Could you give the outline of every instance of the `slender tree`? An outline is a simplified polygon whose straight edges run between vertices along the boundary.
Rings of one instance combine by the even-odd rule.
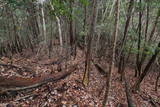
[[[99,0],[93,0],[92,3],[92,13],[90,21],[92,21],[90,23],[90,27],[88,37],[87,50],[86,55],[85,68],[85,72],[83,78],[83,83],[86,87],[88,85],[89,81],[89,75],[91,63],[91,50],[92,38],[94,34],[96,22],[97,16],[97,9],[98,3],[97,5],[98,1]]]
[[[59,38],[60,44],[60,54],[62,51],[63,44],[62,33],[61,24],[60,19],[56,14],[55,12],[55,15],[58,27]],[[53,12],[55,10],[53,6],[51,0],[50,3],[52,10]]]
[[[137,81],[134,85],[133,87],[133,91],[135,91],[139,89],[141,83],[144,78],[148,73],[152,64],[155,62],[157,56],[160,52],[160,42],[159,42],[157,47],[156,48],[154,53],[149,61],[146,66],[144,70]]]
[[[142,29],[141,31],[142,27],[142,0],[139,0],[139,24],[138,28],[139,27],[138,39],[138,43],[137,47],[138,45],[137,50],[138,50],[136,59],[136,63],[137,67],[136,68],[136,73],[138,70],[138,76],[140,76],[141,72],[140,63],[139,59],[140,61],[140,50],[141,46],[140,48],[141,44],[141,35]],[[137,77],[137,74],[136,75]]]
[[[141,68],[147,56],[146,52],[149,50],[147,49],[146,45],[150,45],[152,40],[152,38],[154,35],[156,27],[157,26],[160,15],[160,9],[159,7],[158,12],[154,23],[153,27],[151,31],[151,35],[150,33],[148,41],[147,39],[147,34],[148,26],[148,22],[149,18],[148,20],[149,15],[148,17],[149,13],[149,7],[147,7],[147,18],[146,27],[145,34],[145,38],[144,51],[143,49],[141,60],[139,61],[139,65],[138,66],[139,70],[143,69]],[[135,77],[137,75],[135,71]]]
[[[111,60],[109,68],[109,72],[106,82],[106,89],[104,99],[102,106],[105,107],[106,107],[106,103],[108,98],[109,92],[111,85],[111,80],[112,74],[114,67],[115,60],[116,46],[118,34],[119,24],[119,3],[120,5],[119,0],[117,0],[115,6],[115,25],[113,33],[113,44]]]
[[[134,0],[130,0],[129,5],[127,12],[127,19],[126,20],[125,27],[122,40],[120,50],[120,54],[119,55],[120,59],[118,67],[118,72],[121,73],[121,81],[122,79],[124,67],[125,63],[124,65],[125,61],[124,62],[125,58],[124,47],[125,46],[127,37],[126,38],[127,35],[129,26],[132,13],[134,2]]]

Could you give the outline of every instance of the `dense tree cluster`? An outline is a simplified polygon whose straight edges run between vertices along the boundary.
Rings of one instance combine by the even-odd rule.
[[[137,80],[131,89],[135,92],[139,89],[141,83],[148,73],[152,71],[159,72],[160,66],[160,5],[160,0],[1,0],[0,3],[0,56],[4,56],[12,58],[13,54],[17,53],[21,53],[25,49],[30,48],[33,52],[45,51],[49,58],[53,56],[53,47],[56,46],[58,47],[58,51],[60,55],[69,57],[73,56],[75,58],[77,53],[77,49],[82,49],[86,56],[84,76],[82,82],[86,87],[89,83],[89,79],[91,67],[91,63],[94,62],[94,58],[98,58],[100,60],[98,61],[105,60],[109,62],[109,68],[106,83],[106,90],[105,97],[103,102],[103,106],[105,107],[111,83],[110,77],[113,76],[112,73],[114,67],[118,67],[118,71],[116,72],[120,74],[121,81],[125,81],[127,84],[125,77],[125,68],[130,67],[134,68],[135,72],[135,77],[137,77]],[[132,107],[134,105],[131,100],[130,91],[126,83],[126,91],[127,99],[129,100],[128,104]],[[157,90],[158,80],[160,76],[160,72],[157,76],[155,90]],[[37,51],[36,48],[40,47]],[[67,55],[65,53],[67,49]]]

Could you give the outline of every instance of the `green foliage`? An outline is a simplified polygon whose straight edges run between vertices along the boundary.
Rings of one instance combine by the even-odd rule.
[[[134,4],[135,8],[137,11],[141,11],[145,9],[146,3],[147,2],[142,1],[141,3],[139,2],[135,2]]]
[[[10,4],[17,4],[18,3],[17,0],[5,0]]]
[[[150,0],[148,1],[151,8],[160,8],[160,1],[158,0]]]
[[[141,44],[141,48],[139,51],[137,48],[137,41],[135,40],[129,39],[124,47],[124,51],[125,53],[129,53],[130,50],[132,54],[137,54],[138,52],[141,53],[144,51],[144,52],[146,55],[151,56],[153,55],[157,46],[157,43],[147,44],[146,42],[144,47],[144,42],[142,39]],[[131,47],[132,45],[132,49]]]
[[[20,8],[25,7],[27,0],[6,0],[7,4],[8,4],[14,9],[18,8],[16,7],[22,7]]]
[[[70,10],[69,11],[69,6],[68,2],[67,2],[60,0],[51,0],[51,3],[54,8],[55,9],[51,11],[51,14],[54,15],[59,15],[57,16],[61,15],[65,16],[69,16]]]
[[[79,1],[82,5],[87,6],[89,5],[89,1],[87,0],[79,0]]]
[[[56,16],[54,15],[61,16],[67,16],[69,18],[75,18],[76,15],[81,14],[81,10],[77,7],[75,7],[73,6],[71,11],[70,4],[72,1],[68,1],[56,0],[51,0],[51,4],[54,8],[54,10],[50,11],[50,14]],[[79,1],[82,5],[87,6],[89,5],[89,1],[87,0],[79,0]],[[72,10],[73,13],[71,13]]]
[[[67,19],[73,18],[75,20],[76,24],[76,31],[78,40],[83,43],[84,39],[87,34],[88,23],[85,27],[86,32],[83,27],[84,21],[84,6],[88,6],[91,2],[91,0],[51,0],[51,4],[54,8],[54,10],[51,9],[48,2],[47,1],[44,5],[44,9],[46,21],[47,32],[47,36],[55,35],[56,30],[53,31],[58,26],[55,26],[51,27],[51,23],[49,22],[55,22],[53,20],[49,20],[47,12],[48,12],[53,16],[59,16],[57,17],[63,16],[67,17]],[[138,54],[137,45],[138,35],[136,29],[137,29],[138,21],[139,21],[138,14],[139,11],[143,11],[143,15],[142,19],[144,23],[145,24],[146,20],[146,7],[148,2],[150,8],[149,12],[149,16],[148,37],[153,27],[153,24],[157,15],[157,12],[160,7],[160,1],[158,0],[142,0],[141,4],[139,4],[139,2],[135,1],[134,8],[134,17],[132,17],[133,23],[131,21],[128,31],[127,38],[127,42],[124,48],[125,52],[129,52],[130,47],[133,45],[133,47],[130,51],[134,54]],[[26,9],[30,8],[28,3],[35,3],[36,0],[4,0],[3,2],[7,3],[7,8],[13,15],[15,17],[17,29],[16,29],[20,36],[26,36],[31,35],[30,32],[31,32],[27,26],[28,21],[32,20],[32,17],[37,14],[41,15],[37,8],[36,13],[31,16],[28,16],[31,14],[26,14]],[[110,17],[108,17],[109,12],[110,13],[112,6],[113,0],[108,0],[110,1],[101,1],[103,2],[99,4],[101,7],[99,7],[99,12],[96,27],[96,34],[100,34],[104,33],[105,36],[108,36],[108,38],[111,38],[114,27],[114,14],[113,16],[114,10]],[[120,8],[119,29],[119,39],[122,39],[125,26],[127,10],[128,6],[128,1],[124,0],[122,0],[121,3]],[[13,29],[13,25],[12,18],[8,18],[9,16],[5,15],[6,14],[1,12],[5,11],[1,8],[0,7],[0,24],[3,26],[0,26],[0,36],[2,40],[4,38],[8,36],[7,30],[8,30],[5,25],[7,23],[5,22],[10,23],[10,29]],[[156,46],[156,43],[152,45],[146,45],[144,48],[144,30],[142,32],[141,45],[140,54],[145,48],[145,53],[149,56],[153,54]],[[103,23],[101,20],[103,15],[106,8],[107,8],[107,12],[106,14]],[[87,19],[90,14],[91,8],[87,8]],[[160,30],[160,24],[159,22],[156,28],[156,32]],[[70,9],[70,2],[73,1],[73,5]],[[144,26],[143,24],[142,29],[145,29],[145,25]],[[160,15],[160,10],[159,13]],[[52,30],[52,34],[51,33]]]

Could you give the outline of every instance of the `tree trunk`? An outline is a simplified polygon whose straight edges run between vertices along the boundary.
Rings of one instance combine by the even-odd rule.
[[[57,15],[56,17],[58,28],[59,35],[60,47],[60,53],[62,53],[63,45],[63,40],[62,35],[61,24],[60,19]],[[54,10],[54,8],[52,4],[51,5],[51,1],[50,3],[52,10],[53,12]]]
[[[141,48],[141,33],[142,31],[141,31],[141,28],[142,28],[142,6],[141,6],[142,5],[141,3],[142,3],[141,0],[139,0],[139,5],[140,7],[139,8],[140,8],[140,12],[139,12],[139,34],[138,34],[139,36],[138,36],[138,45],[137,45],[138,47],[137,48],[138,48],[138,53],[137,53],[137,57],[136,57],[136,64],[137,66],[135,70],[136,70],[136,72],[138,72],[138,76],[140,76],[141,73],[141,66],[140,66],[140,63],[139,60],[140,60],[140,48]],[[136,73],[137,74],[137,73]],[[136,76],[137,76],[137,75]]]
[[[141,57],[141,59],[139,63],[139,69],[142,69],[142,65],[144,61],[146,56],[145,52],[148,50],[144,48],[147,48],[146,47],[147,37],[148,31],[149,17],[149,3],[147,3],[147,7],[146,12],[147,10],[147,14],[146,18],[147,16],[146,21],[145,34],[145,39],[144,46],[142,47],[144,47]],[[136,73],[135,71],[135,75],[136,77]]]
[[[14,14],[12,13],[11,12],[13,24],[14,36],[14,45],[17,53],[18,52],[22,52],[22,47],[19,35],[17,31],[17,25],[15,21]]]
[[[160,14],[160,7],[158,10],[157,16],[155,22],[153,26],[153,28],[150,35],[149,40],[150,42],[151,40],[154,35],[156,28],[157,25],[159,20]]]
[[[124,49],[125,43],[127,38],[126,38],[128,31],[130,21],[133,7],[134,1],[135,0],[130,0],[130,1],[127,13],[127,20],[126,21],[125,28],[122,40],[121,45],[121,49],[120,47],[121,51],[120,49],[120,56],[119,54],[120,58],[120,59],[118,67],[118,72],[121,73],[121,78],[123,74],[124,64],[124,60],[125,56]]]
[[[92,38],[94,34],[96,21],[97,19],[97,6],[98,0],[93,0],[92,8],[92,12],[90,26],[88,37],[87,50],[86,55],[85,68],[85,72],[83,78],[83,83],[86,87],[88,85],[89,81],[89,74],[90,70],[91,56],[91,50]]]
[[[119,3],[120,5],[119,0],[118,0],[114,3],[116,3],[115,6],[116,6],[115,11],[115,27],[113,33],[113,47],[111,59],[111,63],[109,67],[109,71],[108,76],[106,82],[106,89],[104,99],[102,106],[102,107],[106,107],[106,103],[108,99],[109,92],[111,85],[111,80],[112,74],[114,67],[115,60],[116,46],[118,33],[119,21]]]
[[[124,79],[123,77],[125,84],[125,90],[127,99],[128,107],[135,107],[134,103],[133,102],[131,94],[130,95],[131,91],[130,93],[129,88],[128,82],[125,77],[125,73],[124,75]]]
[[[135,91],[139,89],[140,85],[140,84],[149,71],[149,70],[151,66],[154,62],[156,58],[160,51],[159,47],[160,49],[160,42],[159,42],[157,47],[156,47],[154,55],[152,56],[145,68],[143,72],[140,76],[138,80],[134,85],[133,87],[133,91]]]
[[[160,78],[160,70],[156,79],[155,90],[156,91],[157,91],[159,78]]]
[[[45,45],[47,45],[47,40],[46,27],[45,19],[44,10],[43,3],[41,8],[42,20],[43,30],[44,42],[45,40]]]
[[[30,30],[32,31],[32,35],[34,39],[37,39],[39,35],[39,31],[40,33],[38,23],[37,21],[36,8],[33,2],[33,0],[32,0],[30,1],[29,1],[27,5],[28,5],[28,8],[26,9],[29,15],[28,17],[29,21],[28,20]]]
[[[60,45],[60,53],[62,53],[63,45],[62,33],[61,26],[60,19],[57,15],[56,18],[58,26],[59,37]]]
[[[150,44],[151,43],[152,38],[155,32],[155,29],[158,23],[158,20],[160,16],[160,7],[157,14],[157,16],[155,21],[150,36],[149,36],[148,43],[147,44]],[[147,56],[145,53],[147,51],[149,50],[145,46],[143,52],[142,52],[142,57],[141,57],[141,60],[139,64],[139,68],[141,68],[142,65],[144,62]],[[147,23],[146,23],[147,25],[146,25],[146,29],[148,29],[148,21],[147,21]],[[147,33],[145,33],[145,38],[147,40],[147,37],[146,36],[147,36]],[[135,72],[135,76],[136,76],[136,72]],[[146,14],[149,15],[149,13]],[[146,16],[149,17],[149,16]],[[149,7],[148,7],[149,8]],[[148,10],[149,11],[149,10]],[[147,20],[148,20],[148,19]],[[146,31],[147,32],[147,31]]]
[[[75,19],[73,17],[73,13],[74,15],[73,11],[74,1],[72,0],[70,0],[70,6],[69,4],[70,8],[70,14],[69,23],[69,27],[70,41],[71,51],[71,55],[76,55],[75,50],[75,26],[74,22],[75,24]]]

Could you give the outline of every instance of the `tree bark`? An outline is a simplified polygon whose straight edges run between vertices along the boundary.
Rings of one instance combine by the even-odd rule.
[[[140,10],[139,15],[139,30],[138,39],[138,43],[137,47],[138,45],[137,49],[138,51],[136,59],[136,64],[137,66],[135,70],[137,70],[135,71],[139,73],[135,73],[138,74],[139,77],[141,73],[141,68],[140,63],[139,59],[140,61],[140,55],[141,41],[141,34],[142,30],[141,32],[142,26],[142,8],[141,4],[142,6],[142,2],[143,1],[139,0],[139,3],[140,7],[139,5]],[[136,76],[137,76],[137,75],[136,74]]]
[[[124,79],[123,79],[125,83],[125,90],[127,99],[128,107],[135,107],[135,106],[132,99],[131,92],[130,92],[128,83],[125,77],[125,76],[124,74]]]
[[[147,7],[146,12],[147,10],[147,14],[146,18],[147,16],[146,21],[145,34],[145,39],[144,46],[142,47],[144,47],[141,57],[139,64],[139,69],[142,69],[142,65],[144,61],[146,56],[145,52],[147,51],[146,46],[147,42],[146,44],[147,40],[148,29],[149,19],[149,3],[147,3]],[[135,71],[135,77],[137,75]]]
[[[159,78],[160,78],[160,70],[156,79],[155,90],[156,91],[157,91]]]
[[[119,0],[117,0],[115,3],[115,7],[116,5],[115,10],[115,27],[113,33],[113,47],[111,59],[111,63],[110,63],[108,76],[106,82],[106,89],[104,99],[102,105],[102,107],[106,107],[106,103],[108,99],[109,92],[111,85],[111,80],[112,74],[114,67],[115,60],[116,46],[118,34],[119,20],[119,4],[120,6]]]
[[[133,91],[134,91],[138,90],[142,81],[149,71],[149,70],[151,66],[155,61],[158,54],[159,54],[160,50],[159,47],[160,49],[160,42],[159,42],[157,47],[156,47],[154,55],[152,55],[151,59],[149,61],[146,66],[144,70],[140,76],[138,80],[134,85],[133,87]]]
[[[45,19],[44,10],[43,4],[40,5],[42,5],[41,9],[42,19],[43,30],[43,34],[45,43],[46,46],[47,44],[47,40],[46,27]]]
[[[63,45],[63,40],[62,35],[61,24],[60,19],[56,14],[56,18],[58,27],[59,36],[60,46],[60,53],[62,53]],[[51,5],[51,1],[50,3],[51,7],[54,12],[54,8],[52,4]]]
[[[85,68],[85,72],[83,78],[83,83],[86,87],[88,85],[89,81],[89,76],[90,68],[91,64],[90,66],[91,62],[91,50],[92,38],[94,34],[95,28],[97,17],[97,6],[98,0],[93,0],[92,8],[92,12],[90,26],[88,37],[87,50],[86,55]]]
[[[119,57],[120,55],[120,59],[118,67],[118,72],[121,73],[121,78],[123,75],[123,70],[125,65],[123,64],[125,63],[124,60],[125,57],[124,48],[126,42],[127,36],[126,38],[128,31],[129,25],[131,17],[133,7],[134,1],[135,0],[130,0],[129,6],[127,12],[127,18],[125,26],[125,28],[122,40],[121,45],[121,46],[120,50],[121,48],[120,52]]]
[[[159,8],[156,18],[156,19],[153,26],[151,33],[148,40],[148,43],[144,43],[146,44],[150,44],[153,36],[155,32],[155,29],[158,23],[158,20],[160,16],[160,8]],[[140,69],[145,60],[147,56],[145,53],[147,50],[148,52],[148,50],[145,46],[144,49],[142,53],[141,61],[139,63],[139,69]],[[145,34],[145,38],[147,41],[147,36],[146,38],[147,34]],[[148,24],[146,25],[146,29],[148,29]],[[150,14],[148,13],[147,13],[148,15]],[[136,77],[136,72],[135,75]],[[148,21],[146,22],[148,23]],[[148,6],[148,8],[149,8],[149,7]],[[149,11],[149,10],[148,9],[148,11]],[[147,31],[146,30],[146,32],[147,32]]]
[[[75,44],[76,46],[75,41],[76,41],[75,38],[76,34],[75,36],[75,20],[73,16],[74,16],[73,10],[74,4],[74,0],[70,0],[70,4],[69,5],[70,11],[69,24],[69,29],[70,41],[71,51],[71,55],[74,55],[75,58],[76,53],[76,49]]]
[[[40,77],[28,78],[17,77],[13,76],[8,78],[3,76],[0,77],[0,94],[7,93],[7,92],[20,91],[24,90],[38,87],[49,82],[55,82],[59,80],[64,78],[70,74],[75,70],[76,70],[77,66],[78,65],[75,65],[71,66],[68,70],[61,72],[55,73],[57,74],[52,74],[44,75]]]

